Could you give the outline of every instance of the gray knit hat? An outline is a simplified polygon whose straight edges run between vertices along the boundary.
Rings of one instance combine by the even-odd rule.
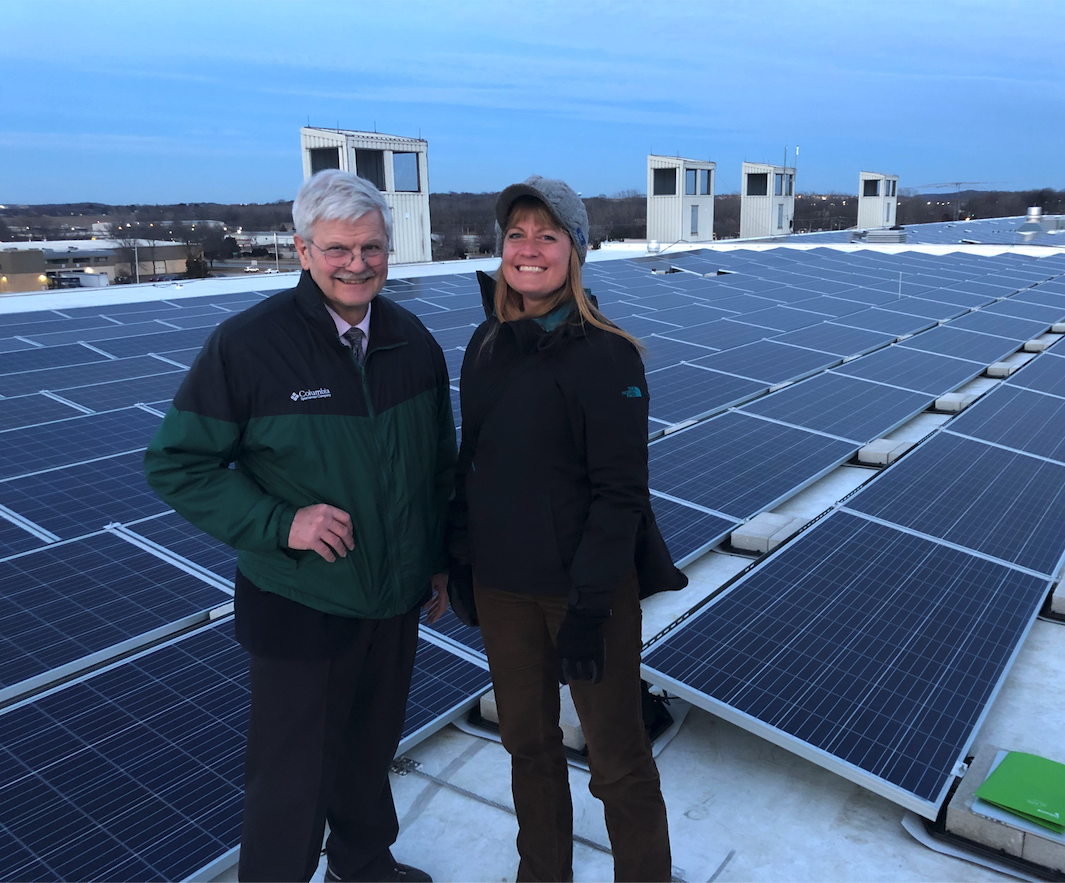
[[[511,185],[504,189],[496,201],[496,254],[502,254],[503,229],[506,224],[513,203],[520,197],[531,196],[544,203],[563,229],[568,233],[581,263],[585,261],[588,244],[588,218],[586,209],[579,195],[563,181],[534,175],[520,183]]]

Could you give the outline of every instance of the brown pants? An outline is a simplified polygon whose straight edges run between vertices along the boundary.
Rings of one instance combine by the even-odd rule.
[[[517,846],[520,858],[517,881],[572,881],[572,805],[559,720],[559,689],[554,640],[568,607],[565,598],[522,595],[475,585],[476,604],[493,679],[503,745],[512,757],[512,787],[519,828]],[[619,586],[605,632],[606,648],[604,678],[597,686],[588,681],[571,681],[571,692],[587,743],[591,793],[603,802],[617,881],[670,881],[671,862],[665,806],[660,789],[660,781],[642,719],[640,685],[641,614],[635,575]]]

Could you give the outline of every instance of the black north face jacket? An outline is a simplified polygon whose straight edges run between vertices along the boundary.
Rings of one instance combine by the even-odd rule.
[[[569,596],[571,604],[583,607],[608,606],[615,587],[636,567],[650,535],[655,541],[655,586],[641,579],[641,595],[684,586],[687,578],[672,566],[649,507],[647,454],[648,396],[642,360],[634,345],[618,335],[570,319],[550,331],[533,319],[499,323],[491,314],[492,281],[486,276],[481,285],[489,319],[478,328],[466,349],[461,378],[461,405],[464,422],[452,523],[452,550],[471,562],[478,582],[502,590],[533,594]]]

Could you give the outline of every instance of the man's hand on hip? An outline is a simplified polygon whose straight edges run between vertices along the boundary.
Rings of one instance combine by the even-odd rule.
[[[334,562],[337,557],[346,557],[347,551],[354,549],[352,524],[350,515],[341,509],[325,504],[317,504],[297,510],[291,526],[287,544],[289,548],[300,550],[313,550],[329,562]]]

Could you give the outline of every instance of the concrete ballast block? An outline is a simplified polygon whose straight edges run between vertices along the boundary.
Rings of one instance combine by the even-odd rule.
[[[1056,333],[1065,334],[1065,322],[1060,322],[1054,324],[1050,329],[1052,333]]]
[[[858,462],[867,465],[888,465],[894,462],[914,445],[914,441],[900,441],[895,439],[881,438],[873,441],[859,449],[857,456]]]
[[[975,756],[947,808],[946,830],[969,840],[1002,850],[1011,856],[1022,857],[1024,832],[974,812],[972,808],[976,791],[986,779],[999,749],[991,745],[984,745]]]
[[[1050,599],[1050,607],[1052,612],[1061,615],[1065,615],[1065,591],[1061,587],[1060,583],[1052,593]]]
[[[993,377],[1002,378],[1010,376],[1033,359],[1036,354],[1032,353],[1018,352],[999,362],[994,363],[987,368],[986,372],[989,377]]]
[[[1023,348],[1026,352],[1035,353],[1039,353],[1044,351],[1061,339],[1063,335],[1047,333],[1025,343]]]
[[[753,552],[764,553],[774,549],[799,530],[807,523],[805,519],[791,516],[765,512],[756,516],[733,532],[731,536],[731,543],[735,548]]]
[[[954,392],[943,395],[936,399],[934,406],[936,410],[953,413],[960,412],[975,402],[979,396],[975,393],[968,393]]]

